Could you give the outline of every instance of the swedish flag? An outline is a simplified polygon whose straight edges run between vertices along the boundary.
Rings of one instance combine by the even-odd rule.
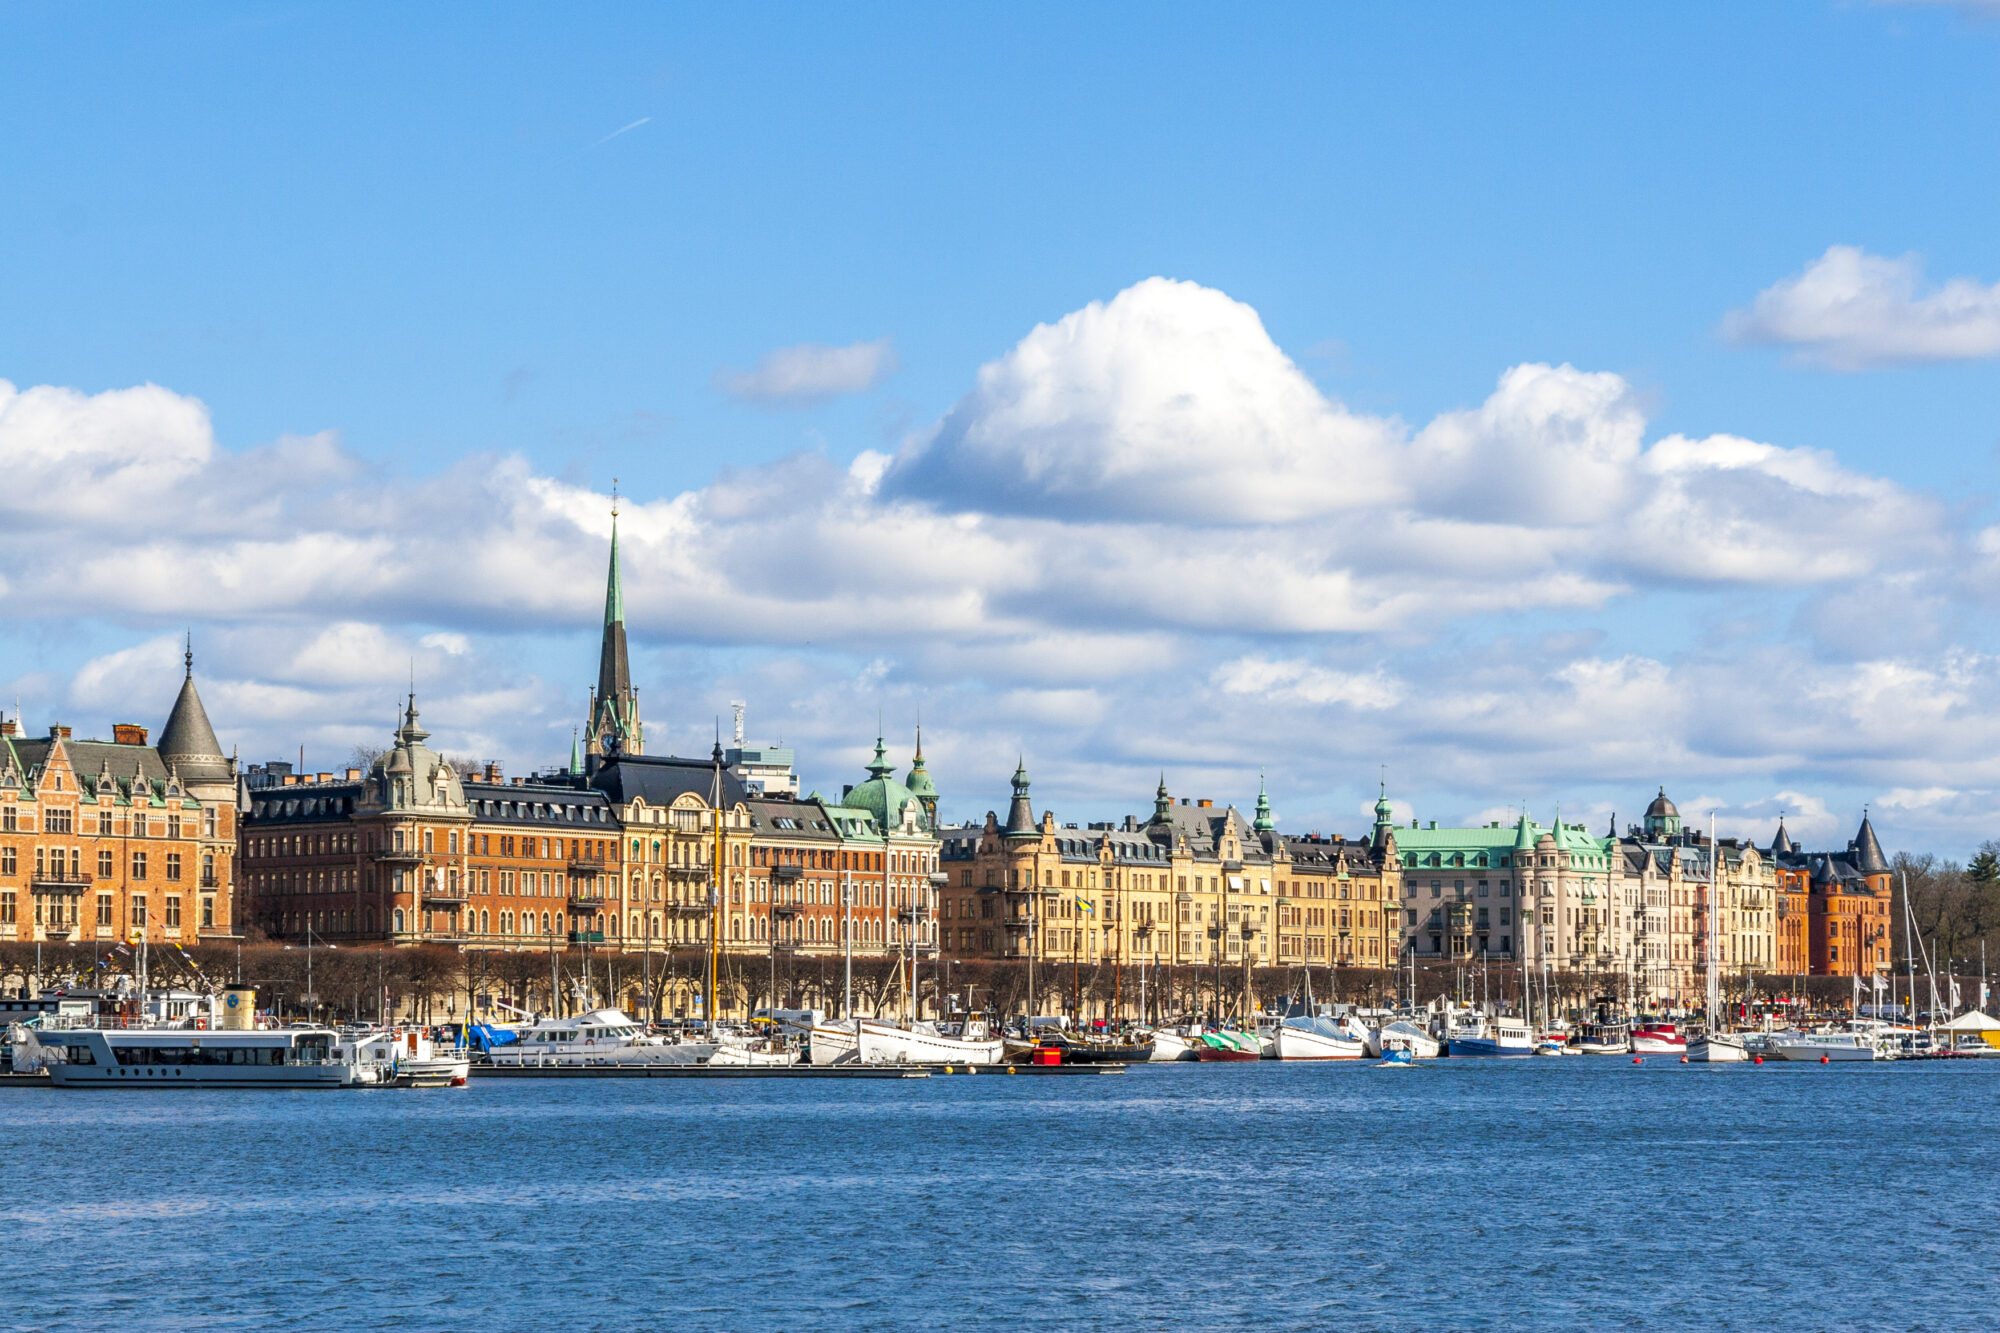
[[[1079,897],[1076,901],[1077,906],[1081,911],[1088,912],[1094,912],[1094,907],[1092,903],[1087,900]]]

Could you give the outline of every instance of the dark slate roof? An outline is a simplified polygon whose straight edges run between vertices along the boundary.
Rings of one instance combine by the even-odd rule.
[[[249,809],[245,816],[246,823],[266,823],[347,820],[364,794],[362,782],[336,782],[255,788],[248,791]]]
[[[165,794],[169,771],[152,747],[88,740],[63,739],[61,743],[84,792],[97,797],[99,782],[108,767],[116,795],[112,799],[131,799],[136,783],[141,799],[154,800]],[[45,766],[55,741],[48,738],[33,739],[11,738],[11,749],[24,783],[37,770]]]
[[[752,830],[761,837],[813,841],[840,842],[840,834],[832,818],[817,800],[792,800],[752,797],[745,802],[750,817]]]
[[[603,792],[559,783],[528,783],[519,785],[468,781],[462,783],[471,815],[482,824],[547,827],[556,826],[566,829],[586,829],[598,836],[618,832],[610,811],[610,801]]]
[[[976,825],[946,827],[939,832],[941,860],[974,860],[984,829]]]
[[[608,758],[590,778],[589,785],[605,794],[614,803],[622,804],[641,799],[651,805],[666,807],[683,794],[693,794],[707,801],[713,788],[714,770],[712,761],[676,757],[620,754]],[[742,782],[725,768],[721,774],[722,802],[726,808],[746,800],[746,790]]]
[[[1876,837],[1869,819],[1865,815],[1852,847],[1857,867],[1864,874],[1872,875],[1889,873],[1890,866]]]
[[[1779,827],[1773,841],[1771,852],[1773,858],[1788,857],[1796,854],[1797,848],[1789,836],[1781,819]]]

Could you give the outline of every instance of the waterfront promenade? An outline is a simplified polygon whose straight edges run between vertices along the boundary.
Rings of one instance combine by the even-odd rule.
[[[1970,1256],[2000,1221],[1984,1147],[2000,1128],[2000,1064],[1704,1067],[1665,1061],[1446,1061],[1393,1073],[1365,1065],[1138,1066],[1121,1078],[800,1082],[477,1080],[466,1090],[407,1096],[132,1094],[112,1098],[0,1090],[16,1153],[1,1215],[21,1254],[60,1256],[61,1280],[20,1289],[0,1326],[194,1328],[832,1328],[1965,1328],[1990,1326],[1999,1284]]]

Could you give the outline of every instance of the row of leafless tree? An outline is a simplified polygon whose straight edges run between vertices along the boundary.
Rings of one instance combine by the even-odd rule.
[[[1941,971],[1955,963],[1959,972],[1976,977],[1985,951],[2000,965],[2000,842],[1988,841],[1966,865],[1926,854],[1898,853],[1893,859],[1896,899],[1890,923],[1896,970],[1905,971],[1905,924],[1902,918],[1902,888],[1907,882],[1909,906],[1920,948],[1915,949],[1918,974],[1923,974],[1925,956]]]

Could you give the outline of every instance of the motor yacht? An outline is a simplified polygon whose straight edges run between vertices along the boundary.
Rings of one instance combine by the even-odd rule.
[[[1678,1055],[1688,1053],[1688,1040],[1672,1023],[1652,1022],[1635,1027],[1632,1031],[1630,1038],[1632,1052],[1641,1055]]]
[[[426,1032],[418,1029],[380,1029],[343,1035],[337,1051],[375,1073],[374,1083],[391,1086],[418,1087],[446,1087],[467,1085],[470,1056],[453,1048],[439,1046]]]
[[[1440,1043],[1431,1033],[1417,1023],[1407,1020],[1397,1020],[1382,1027],[1375,1034],[1376,1044],[1381,1055],[1386,1056],[1395,1051],[1406,1051],[1415,1059],[1435,1059],[1440,1053]]]
[[[493,1048],[491,1062],[498,1067],[615,1067],[641,1065],[689,1065],[707,1062],[720,1045],[716,1040],[669,1039],[649,1034],[643,1026],[618,1009],[596,1009],[575,1017],[543,1019],[519,1029],[518,1041]]]
[[[1744,1062],[1752,1057],[1745,1038],[1739,1034],[1720,1031],[1709,1031],[1693,1038],[1687,1043],[1686,1056],[1690,1062],[1705,1063]]]
[[[1770,1034],[1766,1054],[1781,1060],[1797,1062],[1838,1062],[1873,1061],[1879,1058],[1876,1036],[1872,1033],[1845,1031],[1820,1033],[1784,1032]]]
[[[1468,1010],[1454,1015],[1447,1033],[1446,1050],[1450,1057],[1530,1056],[1533,1050],[1531,1031],[1526,1022],[1518,1018],[1500,1017],[1490,1019],[1480,1010]]]
[[[333,1030],[314,1027],[268,1031],[208,1031],[179,1028],[69,1029],[30,1033],[53,1086],[64,1088],[341,1088],[367,1086],[383,1081],[380,1071],[356,1058],[355,1049]]]

